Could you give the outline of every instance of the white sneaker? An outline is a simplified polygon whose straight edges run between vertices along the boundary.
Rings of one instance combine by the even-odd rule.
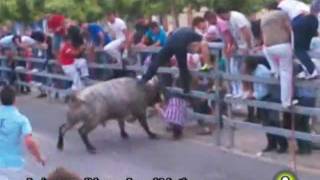
[[[39,70],[35,68],[30,71],[31,73],[35,73],[39,72]]]
[[[232,96],[234,97],[232,98],[240,98],[244,95],[240,94],[236,94]]]
[[[306,79],[308,75],[307,74],[305,71],[303,71],[301,72],[295,76],[299,79]]]
[[[315,69],[312,74],[306,77],[307,80],[314,79],[318,77],[319,75],[318,71]]]
[[[292,100],[291,104],[282,104],[283,108],[287,109],[298,104],[300,102],[296,99],[295,99],[293,100]]]

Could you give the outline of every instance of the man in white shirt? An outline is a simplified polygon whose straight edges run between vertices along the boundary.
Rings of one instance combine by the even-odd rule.
[[[310,7],[306,4],[300,1],[296,0],[277,0],[278,4],[278,8],[288,13],[289,16],[292,21],[299,16],[303,14],[308,14],[310,11]]]
[[[229,24],[229,29],[231,33],[233,40],[231,44],[226,49],[225,55],[227,59],[230,59],[230,63],[229,68],[230,73],[236,75],[240,74],[240,68],[241,64],[240,59],[235,59],[234,57],[237,51],[238,51],[239,54],[244,55],[248,55],[249,51],[253,48],[253,35],[251,29],[251,25],[249,21],[245,16],[245,15],[239,12],[235,11],[231,11],[227,9],[223,8],[218,8],[217,7],[216,12],[220,18],[228,22]],[[232,82],[232,93],[235,97],[239,97],[243,95],[242,84],[239,82]]]
[[[128,33],[126,24],[123,20],[118,17],[116,17],[115,13],[111,12],[107,14],[107,18],[108,24],[109,27],[112,32],[111,33],[113,36],[113,41],[108,44],[104,47],[104,50],[108,53],[119,63],[121,62],[121,51],[128,46],[127,42],[128,38]]]

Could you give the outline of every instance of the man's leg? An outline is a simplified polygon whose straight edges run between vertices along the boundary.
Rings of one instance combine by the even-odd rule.
[[[311,116],[301,115],[297,114],[295,117],[296,126],[296,130],[302,132],[310,133],[311,131],[309,123],[310,117]],[[303,154],[307,154],[311,153],[312,149],[312,142],[310,141],[303,140],[297,139],[298,146],[299,150],[299,153]],[[304,97],[299,99],[299,105],[309,107],[314,107],[315,103],[315,99],[313,98]]]
[[[111,42],[104,47],[104,51],[105,51],[109,54],[116,60],[118,64],[121,63],[121,51],[120,53],[121,46],[124,41],[123,39],[117,39],[119,40],[115,40]]]
[[[310,129],[309,122],[310,117],[309,116],[301,115],[297,114],[295,117],[296,125],[296,130],[302,132],[310,133]],[[312,145],[311,141],[309,141],[297,139],[297,141],[299,153],[304,154],[309,154],[311,153]]]
[[[312,75],[315,69],[315,66],[311,59],[311,58],[308,53],[307,50],[299,49],[295,49],[295,54],[299,60],[306,69],[307,70],[309,75]]]
[[[261,120],[263,125],[265,126],[276,127],[277,123],[275,122],[278,120],[279,114],[278,112],[270,110],[258,108],[257,111],[258,116]],[[267,142],[267,146],[263,150],[263,152],[268,152],[273,151],[277,149],[277,138],[275,135],[268,133],[266,133]],[[267,97],[261,100],[265,101],[272,101],[272,99],[268,97]]]
[[[175,54],[177,59],[180,75],[181,82],[184,93],[189,93],[190,91],[190,86],[191,76],[187,66],[187,51],[183,50],[181,50]]]
[[[83,58],[80,58],[75,60],[75,65],[78,70],[80,70],[81,78],[84,78],[89,77],[89,72],[87,62],[87,60]]]
[[[142,80],[143,84],[144,83],[150,80],[157,72],[158,68],[168,62],[173,55],[173,54],[170,48],[168,47],[164,47],[164,48],[160,50],[160,52],[156,55],[154,55],[151,61],[151,63],[149,67],[148,68],[147,72],[143,75]]]
[[[274,74],[279,74],[279,66],[276,61],[272,56],[273,55],[270,55],[267,47],[264,47],[263,50],[263,52],[271,69],[271,72]]]
[[[285,45],[284,45],[280,48],[279,49],[280,53],[279,54],[280,82],[281,86],[281,102],[284,107],[290,107],[292,104],[292,100],[294,91],[293,82],[293,64],[292,53],[291,48],[289,44]]]
[[[75,91],[83,88],[83,84],[82,83],[78,72],[74,64],[66,66],[62,66],[62,68],[65,74],[72,79],[73,83],[71,89]]]

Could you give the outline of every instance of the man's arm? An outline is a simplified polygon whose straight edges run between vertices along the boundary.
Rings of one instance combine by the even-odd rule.
[[[233,47],[235,46],[234,41],[231,34],[229,30],[223,32],[223,36],[225,41],[225,45],[224,52],[228,59],[229,57],[230,59],[232,52],[233,54],[232,49],[234,49]]]
[[[252,36],[251,31],[249,27],[246,26],[241,28],[241,32],[247,45],[247,49],[250,50],[252,47]]]
[[[32,136],[32,134],[29,134],[25,136],[24,141],[27,148],[27,149],[37,161],[38,162],[44,166],[45,164],[45,162],[40,153],[40,150],[38,145],[34,140]]]
[[[99,47],[102,48],[104,47],[105,37],[103,32],[101,30],[98,34],[99,38],[99,43],[100,41]]]

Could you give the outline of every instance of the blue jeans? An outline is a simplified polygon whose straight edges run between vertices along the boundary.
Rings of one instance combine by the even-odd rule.
[[[307,70],[309,74],[312,74],[315,69],[315,65],[312,61],[311,58],[308,53],[308,50],[300,49],[295,49],[295,54],[296,56]]]

